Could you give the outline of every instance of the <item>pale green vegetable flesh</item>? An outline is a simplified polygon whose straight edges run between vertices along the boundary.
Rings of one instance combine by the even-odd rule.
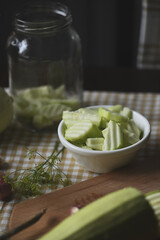
[[[110,121],[106,130],[106,132],[104,136],[104,143],[102,148],[104,151],[109,150],[113,150],[117,149],[122,148],[124,144],[123,141],[123,133],[121,129],[119,124],[111,120]]]
[[[132,112],[128,107],[124,107],[123,110],[121,110],[120,114],[123,115],[123,116],[129,118],[127,119],[132,119]]]
[[[91,203],[79,210],[79,211],[68,217],[53,229],[39,239],[44,240],[81,240],[79,239],[88,240],[94,240],[98,239],[105,240],[114,240],[118,239],[129,240],[151,240],[155,239],[158,235],[158,222],[151,206],[148,201],[143,194],[136,189],[131,187],[128,187],[111,193]]]
[[[100,137],[98,138],[87,138],[86,142],[86,146],[90,148],[91,149],[98,150],[102,150],[104,143],[104,138]]]
[[[79,109],[78,112],[71,111],[69,112],[70,111],[65,111],[64,110],[63,115],[62,117],[65,122],[68,128],[67,121],[68,120],[72,120],[74,124],[74,121],[77,122],[77,120],[87,120],[85,119],[92,121],[93,123],[94,124],[99,127],[101,122],[101,117],[99,116],[97,111],[91,111],[90,108],[88,112],[86,109]],[[69,125],[70,127],[70,124]]]
[[[73,111],[64,111],[62,117],[66,128],[64,137],[69,141],[78,146],[86,149],[103,151],[114,150],[126,147],[131,145],[137,142],[141,139],[143,133],[141,129],[136,125],[133,119],[133,115],[132,110],[127,107],[123,107],[120,105],[114,105],[107,109],[103,108],[89,109],[91,108],[82,108],[75,112]],[[87,120],[89,121],[89,125],[93,125],[89,129],[84,127],[83,123],[81,122]],[[74,137],[72,136],[74,132]]]
[[[13,102],[11,98],[4,89],[0,87],[0,133],[4,131],[10,124],[13,118]]]
[[[97,126],[93,124],[90,120],[84,120],[86,119],[82,120],[81,120],[72,125],[71,127],[67,129],[65,133],[65,137],[68,141],[75,142],[85,142],[86,138],[89,137],[97,137],[95,136],[101,137],[102,135],[101,131],[99,130]]]
[[[102,108],[99,108],[99,114],[102,118],[103,117],[108,121],[112,120],[116,122],[125,122],[127,121],[127,117],[124,116],[119,113],[110,111],[111,110],[106,110]]]
[[[113,105],[115,106],[108,107],[109,112],[110,111],[120,113],[118,112],[122,111],[123,108],[122,105]]]
[[[158,232],[160,237],[160,190],[156,191],[150,193],[146,195],[146,200],[148,200],[148,202],[149,202],[151,206],[154,211],[154,213],[158,222]]]
[[[55,89],[51,86],[43,86],[31,88],[26,89],[18,93],[16,97],[14,97],[14,108],[16,115],[20,121],[21,120],[24,124],[30,125],[37,129],[42,129],[48,127],[53,126],[53,124],[60,121],[62,117],[63,112],[67,110],[69,111],[74,110],[80,105],[80,101],[76,97],[74,98],[66,98],[65,95],[65,90],[64,85],[61,85],[61,86]]]

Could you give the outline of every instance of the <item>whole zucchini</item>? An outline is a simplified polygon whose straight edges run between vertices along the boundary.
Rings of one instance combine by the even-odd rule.
[[[100,198],[84,207],[77,212],[67,218],[54,228],[46,234],[39,239],[42,240],[104,240],[114,240],[118,239],[129,240],[152,240],[157,238],[158,234],[158,220],[152,206],[146,196],[136,189],[131,187],[116,191],[105,196]],[[160,210],[160,204],[159,207]]]

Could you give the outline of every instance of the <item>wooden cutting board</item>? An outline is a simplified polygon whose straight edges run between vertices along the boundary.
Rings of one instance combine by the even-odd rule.
[[[27,200],[15,205],[12,212],[9,224],[10,229],[15,227],[36,215],[38,213],[45,208],[47,208],[46,212],[40,219],[40,220],[31,226],[17,234],[10,239],[15,240],[34,240],[41,236],[56,225],[70,214],[70,210],[72,206],[79,205],[83,206],[100,197],[115,190],[125,187],[130,186],[136,187],[144,193],[148,192],[153,190],[160,189],[160,164],[159,157],[153,160],[148,162],[135,163],[128,166],[112,172],[101,175],[79,183],[73,185],[33,199]]]

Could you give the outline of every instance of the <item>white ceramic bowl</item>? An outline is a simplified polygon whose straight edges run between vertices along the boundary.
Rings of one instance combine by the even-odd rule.
[[[63,119],[60,123],[58,127],[58,135],[61,142],[71,153],[74,159],[83,167],[87,170],[98,173],[103,173],[108,172],[125,165],[129,163],[140,148],[142,148],[148,139],[151,131],[149,122],[148,121],[144,116],[139,113],[135,111],[133,111],[133,118],[138,127],[143,131],[143,137],[136,143],[130,146],[124,148],[111,151],[105,151],[89,150],[78,147],[67,141],[64,137],[64,126]],[[109,107],[111,105],[102,105],[98,106],[93,106],[89,108]]]

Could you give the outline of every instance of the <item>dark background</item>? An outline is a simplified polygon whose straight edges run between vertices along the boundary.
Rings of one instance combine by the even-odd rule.
[[[82,44],[84,80],[84,89],[89,90],[135,91],[160,91],[159,83],[160,73],[158,70],[147,70],[140,70],[136,68],[136,62],[141,16],[141,0],[59,0],[59,2],[65,3],[70,8],[73,19],[73,26],[79,34]],[[0,86],[8,86],[7,60],[6,47],[7,39],[12,30],[12,24],[13,14],[16,9],[26,1],[22,0],[1,0],[0,17]],[[155,86],[150,82],[154,79]]]

